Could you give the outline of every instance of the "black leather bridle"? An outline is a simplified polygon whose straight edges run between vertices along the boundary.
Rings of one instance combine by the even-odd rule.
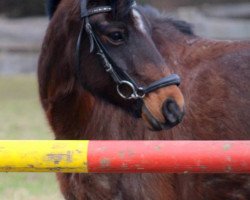
[[[110,56],[106,49],[101,42],[96,34],[93,30],[91,25],[89,21],[89,17],[96,14],[103,13],[107,13],[112,11],[112,6],[103,6],[97,7],[90,9],[87,8],[88,0],[80,0],[82,25],[80,33],[78,38],[76,51],[77,55],[77,75],[81,82],[80,74],[81,70],[81,52],[80,54],[81,47],[82,37],[85,30],[90,40],[90,54],[96,49],[96,53],[100,58],[102,62],[104,68],[106,72],[110,74],[111,77],[116,84],[116,88],[119,95],[124,99],[131,99],[135,100],[144,98],[146,94],[150,93],[158,89],[169,86],[174,85],[180,86],[180,77],[176,74],[172,74],[157,81],[152,83],[148,86],[141,87],[123,70],[118,66],[116,64]],[[126,89],[124,92],[124,87]]]

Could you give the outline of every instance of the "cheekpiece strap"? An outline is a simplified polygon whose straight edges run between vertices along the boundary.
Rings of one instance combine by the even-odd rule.
[[[80,2],[81,14],[81,18],[85,18],[83,17],[88,16],[88,9],[87,8],[88,0],[81,0]]]

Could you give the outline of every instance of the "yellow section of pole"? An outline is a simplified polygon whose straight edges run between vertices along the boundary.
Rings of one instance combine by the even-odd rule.
[[[87,173],[88,171],[87,161],[88,147],[89,141],[31,141],[33,140],[27,141],[9,141],[0,141],[0,172],[72,172]]]

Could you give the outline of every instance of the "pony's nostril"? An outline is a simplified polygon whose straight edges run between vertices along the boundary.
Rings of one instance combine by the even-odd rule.
[[[165,118],[167,123],[173,124],[177,124],[181,122],[183,117],[183,113],[175,101],[171,99],[167,99],[163,105],[163,114]]]

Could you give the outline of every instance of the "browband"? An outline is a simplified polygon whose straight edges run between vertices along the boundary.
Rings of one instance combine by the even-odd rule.
[[[81,11],[81,18],[89,17],[89,16],[101,13],[104,13],[112,11],[112,8],[109,6],[101,6],[99,7],[87,10],[84,9],[82,13]]]

